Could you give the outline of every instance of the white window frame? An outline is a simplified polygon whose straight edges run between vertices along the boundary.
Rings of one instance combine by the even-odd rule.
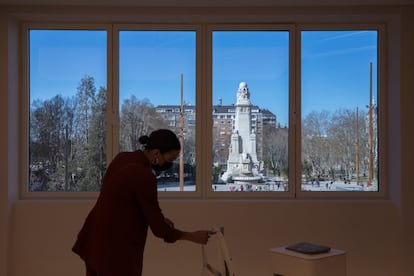
[[[202,123],[202,116],[198,115],[203,111],[200,111],[203,105],[197,103],[202,102],[200,98],[202,88],[201,83],[202,62],[201,55],[202,50],[198,45],[202,45],[201,31],[202,27],[200,25],[178,24],[161,25],[157,24],[115,24],[113,29],[114,35],[114,52],[119,53],[119,32],[123,31],[194,31],[196,34],[196,104],[196,126],[200,126]],[[178,191],[158,192],[159,198],[198,198],[202,197],[202,189],[200,185],[202,177],[201,172],[199,160],[203,160],[203,156],[202,147],[196,146],[196,153],[197,167],[196,172],[196,191]],[[119,59],[114,57],[113,68],[113,74],[114,78],[113,87],[114,94],[113,101],[114,114],[118,114],[113,125],[115,130],[113,136],[114,141],[118,141],[119,125],[118,115],[119,113]],[[200,145],[203,140],[198,127],[196,127],[196,145]],[[113,147],[117,147],[118,143],[116,142]]]
[[[308,192],[301,189],[301,184],[295,186],[297,198],[320,198],[343,199],[354,199],[385,198],[388,193],[388,185],[386,185],[386,167],[385,158],[387,150],[385,140],[380,137],[385,137],[388,128],[386,122],[385,96],[386,78],[385,70],[386,66],[386,38],[385,26],[382,24],[299,24],[297,27],[296,38],[298,47],[296,69],[298,78],[296,80],[296,98],[299,99],[296,103],[297,117],[301,118],[301,58],[301,31],[314,31],[373,30],[378,30],[378,79],[377,87],[378,105],[378,166],[378,191],[373,192],[367,191],[325,191],[321,192],[317,191]],[[296,145],[299,157],[301,153],[301,124],[297,124],[296,129],[298,140]],[[296,183],[301,183],[301,173],[302,169],[301,158],[297,158],[295,167],[299,168],[299,172],[296,176]]]
[[[29,100],[30,96],[29,77],[30,79],[29,56],[29,31],[33,29],[36,30],[101,30],[107,32],[107,68],[106,72],[107,78],[107,129],[107,163],[114,158],[114,154],[113,141],[113,131],[114,111],[113,107],[112,72],[110,69],[112,66],[112,26],[109,24],[85,24],[59,23],[61,22],[51,23],[26,22],[22,24],[21,30],[22,52],[22,78],[21,113],[21,123],[20,127],[21,135],[20,141],[21,147],[20,157],[21,162],[20,166],[21,170],[20,179],[20,197],[23,199],[48,199],[63,198],[67,199],[74,198],[97,198],[98,192],[32,192],[28,191],[28,180],[29,170],[28,166],[29,160],[29,116],[30,104]]]
[[[268,19],[264,24],[249,24],[219,23],[183,24],[90,24],[50,22],[46,23],[30,22],[23,23],[21,35],[22,47],[22,58],[21,121],[21,154],[20,194],[23,199],[44,199],[97,198],[98,192],[29,192],[27,188],[28,165],[29,101],[28,34],[28,29],[107,30],[107,83],[108,99],[107,120],[108,124],[107,133],[107,165],[116,154],[118,145],[118,103],[119,81],[118,77],[119,61],[116,54],[119,49],[117,31],[122,30],[185,30],[196,31],[196,103],[204,103],[196,105],[196,153],[197,163],[196,182],[197,188],[195,192],[159,192],[160,198],[175,199],[265,199],[270,200],[289,199],[383,199],[388,197],[389,183],[387,169],[389,165],[386,160],[389,153],[386,142],[388,130],[387,120],[389,116],[386,102],[387,94],[386,90],[387,80],[387,56],[386,52],[387,38],[385,24],[369,23],[362,24],[329,22],[318,24],[298,23],[280,24]],[[379,192],[307,192],[301,191],[301,169],[300,86],[300,31],[313,30],[355,30],[366,29],[379,30],[378,55],[378,60],[379,144]],[[216,30],[255,30],[259,31],[268,30],[289,30],[289,36],[289,181],[290,189],[286,192],[244,192],[236,193],[211,191],[211,172],[212,122],[211,118],[212,110],[212,33]]]
[[[289,79],[289,92],[289,132],[288,147],[289,157],[295,156],[295,144],[294,135],[295,131],[292,123],[294,112],[294,106],[292,106],[294,91],[295,87],[294,83],[295,77],[294,67],[295,53],[295,24],[213,24],[207,26],[207,38],[206,38],[208,50],[206,58],[207,62],[206,71],[209,73],[207,77],[207,89],[210,94],[207,103],[208,108],[207,113],[203,115],[207,118],[212,116],[212,85],[213,81],[212,76],[212,50],[212,35],[214,31],[285,31],[289,32],[289,59],[288,63]],[[287,198],[294,198],[295,192],[293,181],[295,180],[294,175],[295,175],[294,158],[289,158],[289,190],[285,192],[270,192],[266,191],[260,192],[216,192],[211,190],[211,182],[202,186],[209,187],[205,189],[207,199],[208,198],[253,199],[255,198],[266,199],[272,199],[276,198],[280,199]],[[212,137],[212,125],[206,125],[205,128],[211,131],[207,136],[204,136],[206,140],[211,139],[209,142],[209,147],[210,153],[213,144]],[[205,161],[203,168],[211,168],[212,158],[211,153],[202,161]],[[212,174],[211,170],[209,170],[210,180]]]

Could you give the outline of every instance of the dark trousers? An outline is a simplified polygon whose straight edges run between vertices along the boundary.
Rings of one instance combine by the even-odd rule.
[[[102,272],[102,271],[98,273],[98,272],[87,264],[85,264],[86,270],[86,276],[114,276],[112,275],[121,276],[127,276],[125,275],[132,276],[142,276],[141,271],[138,272],[136,269],[133,271],[123,269],[119,269],[119,271],[114,272],[114,271],[107,273],[109,272]]]
[[[91,268],[91,267],[86,264],[86,276],[99,276],[96,271]]]

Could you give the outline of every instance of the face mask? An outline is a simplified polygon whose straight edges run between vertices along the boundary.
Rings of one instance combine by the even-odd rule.
[[[161,165],[152,165],[152,169],[156,172],[161,172],[167,170],[172,167],[173,163],[174,162],[169,162],[167,161],[163,163],[163,165],[159,166]]]

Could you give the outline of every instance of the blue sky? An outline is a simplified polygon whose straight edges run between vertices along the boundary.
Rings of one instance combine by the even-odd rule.
[[[334,110],[340,108],[364,108],[369,102],[369,63],[373,62],[374,96],[376,89],[377,46],[377,33],[373,31],[307,31],[302,33],[302,79],[302,113],[306,114],[313,110]],[[224,105],[235,103],[239,82],[247,82],[251,95],[252,104],[271,110],[282,125],[286,125],[288,116],[288,33],[283,31],[243,32],[226,31],[213,33],[213,103],[218,105],[218,99],[222,98]],[[184,99],[186,103],[195,104],[195,32],[181,32],[121,31],[120,36],[120,95],[121,99],[135,95],[139,99],[145,97],[155,104],[180,104],[180,74],[184,75]],[[81,78],[87,75],[94,76],[97,87],[106,85],[106,31],[72,31],[31,31],[30,40],[30,83],[31,99],[47,99],[59,94],[64,96],[75,95]]]
[[[372,31],[321,32],[308,31],[302,34],[302,109],[304,113],[309,112],[315,105],[322,109],[331,110],[332,107],[339,108],[354,109],[357,107],[362,108],[369,103],[369,93],[370,63],[372,63],[373,70],[372,75],[374,96],[377,88],[376,82],[377,76],[376,68],[377,66],[377,33]]]
[[[75,94],[80,81],[86,74],[94,77],[96,82],[99,86],[106,86],[106,33],[102,31],[43,31],[31,31],[30,36],[30,86],[31,100],[36,99],[48,99],[60,93],[63,96]]]

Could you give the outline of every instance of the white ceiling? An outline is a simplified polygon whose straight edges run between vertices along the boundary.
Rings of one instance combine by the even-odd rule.
[[[414,4],[414,0],[0,0],[0,5],[4,4],[9,5],[52,5],[56,6],[63,5],[108,6],[125,6],[138,7],[136,6],[157,7],[163,6],[172,7],[278,7],[313,6],[356,6],[387,5]]]

